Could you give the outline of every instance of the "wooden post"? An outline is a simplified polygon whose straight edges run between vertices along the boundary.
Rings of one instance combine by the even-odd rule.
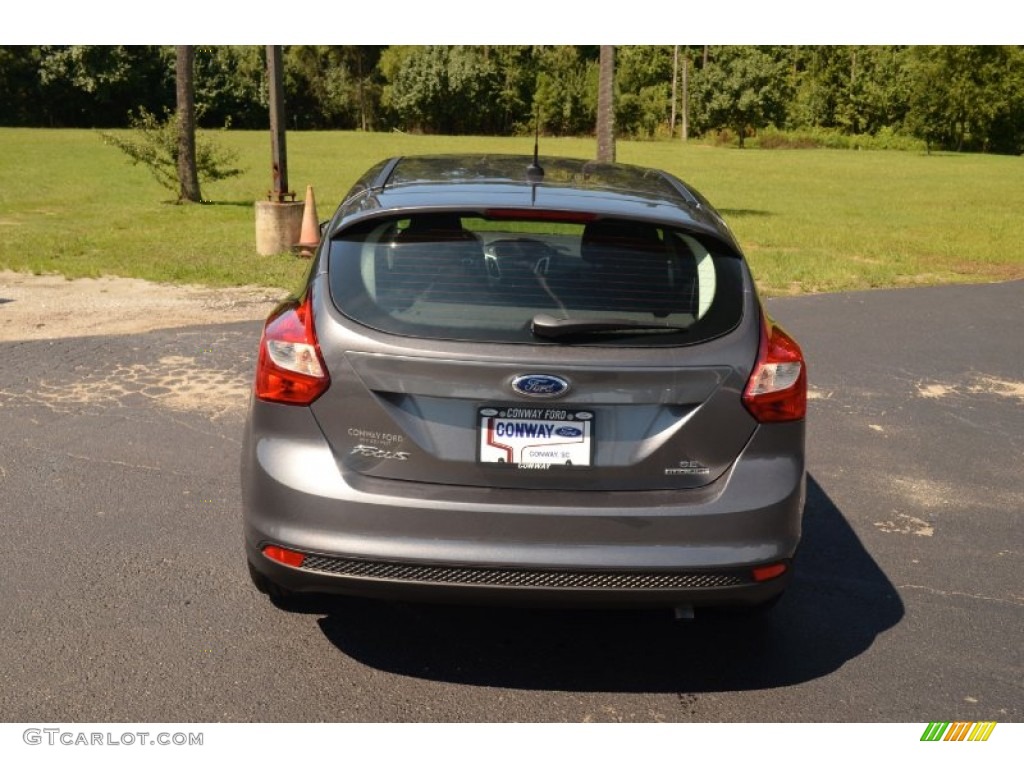
[[[266,46],[269,95],[273,186],[269,196],[271,202],[283,202],[287,199],[294,200],[294,194],[288,190],[287,158],[285,132],[286,123],[285,118],[281,46]]]
[[[677,87],[679,60],[679,45],[673,45],[673,72],[671,90],[671,109],[669,138],[671,139],[674,135],[674,131],[676,122],[677,92]]]
[[[195,135],[196,114],[194,103],[194,46],[175,46],[176,56],[176,91],[178,143],[177,170],[179,185],[179,202],[201,202],[201,196],[198,178],[196,158]]]
[[[607,163],[614,163],[616,159],[616,153],[614,131],[614,46],[600,46],[599,61],[599,77],[597,123],[596,129],[597,137],[597,161]]]
[[[681,138],[684,142],[688,140],[689,120],[688,76],[690,60],[689,52],[686,52],[683,59],[682,82]]]

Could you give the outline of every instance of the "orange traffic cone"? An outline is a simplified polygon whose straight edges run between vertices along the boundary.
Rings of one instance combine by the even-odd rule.
[[[312,256],[320,241],[319,222],[316,209],[313,187],[309,184],[307,187],[300,238],[298,245],[298,255],[308,258]]]

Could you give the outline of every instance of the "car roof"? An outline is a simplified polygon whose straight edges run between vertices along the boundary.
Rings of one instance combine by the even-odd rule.
[[[661,170],[625,164],[559,157],[541,157],[537,159],[544,176],[527,173],[535,158],[524,155],[472,154],[397,156],[375,166],[353,188],[343,202],[331,228],[332,235],[356,220],[392,213],[436,210],[533,209],[591,213],[606,217],[626,217],[709,231],[735,245],[734,239],[720,216],[701,195],[677,178]]]
[[[530,157],[514,155],[434,155],[397,158],[397,162],[392,166],[386,186],[395,187],[410,184],[508,183],[521,185],[532,181],[528,171],[534,161]],[[625,192],[674,198],[682,202],[695,202],[669,181],[665,172],[630,165],[598,162],[578,159],[545,157],[537,160],[544,173],[539,182],[552,186]]]

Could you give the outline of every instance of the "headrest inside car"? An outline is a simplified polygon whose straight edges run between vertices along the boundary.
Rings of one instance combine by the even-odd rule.
[[[460,215],[455,214],[424,214],[411,217],[408,227],[401,233],[409,238],[443,240],[457,240],[468,239],[473,236],[463,228]]]
[[[600,266],[610,266],[638,256],[653,256],[665,259],[665,246],[660,236],[658,228],[652,225],[640,223],[614,220],[602,220],[588,224],[584,230],[581,240],[581,258],[585,261]]]

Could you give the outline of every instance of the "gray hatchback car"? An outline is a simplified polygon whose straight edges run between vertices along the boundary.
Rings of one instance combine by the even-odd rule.
[[[245,542],[252,581],[281,605],[299,593],[342,593],[402,599],[489,602],[511,599],[574,605],[673,607],[684,616],[703,606],[770,606],[787,585],[800,537],[805,488],[806,367],[798,344],[766,316],[740,248],[719,213],[693,188],[661,170],[567,159],[487,155],[394,157],[373,167],[356,183],[328,224],[301,291],[274,311],[263,330],[242,455]]]

